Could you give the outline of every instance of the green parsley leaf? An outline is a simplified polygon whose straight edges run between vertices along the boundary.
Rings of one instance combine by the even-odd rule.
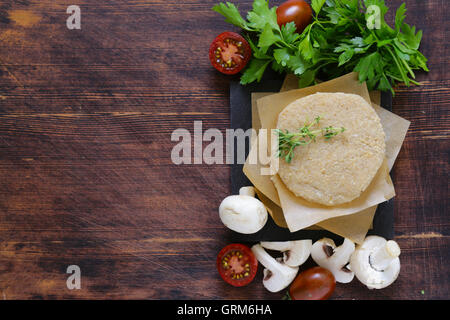
[[[420,68],[428,72],[429,70],[426,64],[426,63],[428,60],[423,54],[418,51],[417,51],[416,55],[412,56],[411,59],[411,63],[413,63],[416,68]]]
[[[339,63],[338,66],[340,66],[348,62],[353,56],[355,52],[354,49],[348,49],[341,54],[338,59]]]
[[[382,61],[381,55],[377,51],[361,59],[356,66],[354,70],[355,71],[359,72],[359,80],[362,82],[366,81],[371,78],[374,78],[375,76],[376,71],[380,69],[383,62]]]
[[[366,45],[363,38],[361,37],[355,37],[349,40],[349,42],[353,45],[357,47],[361,47],[359,48],[366,46]]]
[[[255,0],[253,4],[253,11],[248,12],[247,16],[248,24],[251,28],[258,30],[263,30],[268,23],[274,30],[280,30],[277,22],[276,7],[269,9],[269,5],[268,0]]]
[[[299,43],[298,48],[299,53],[307,60],[312,60],[315,51],[311,43],[310,37],[309,33],[307,36],[303,38],[303,40]]]
[[[258,45],[259,48],[269,47],[279,41],[281,41],[281,39],[279,35],[274,33],[272,28],[270,24],[266,24],[263,30],[260,35]]]
[[[411,27],[407,24],[403,24],[401,27],[402,34],[401,32],[398,36],[399,40],[405,43],[412,49],[417,50],[419,47],[422,37],[422,31],[418,31],[417,34],[415,33],[416,29],[415,26]]]
[[[272,58],[268,55],[267,54],[267,49],[269,48],[265,48],[263,49],[256,46],[252,39],[248,35],[244,35],[244,37],[250,45],[253,55],[254,58],[263,60],[267,59],[271,59]]]
[[[227,3],[220,3],[214,6],[213,6],[212,10],[216,12],[217,12],[225,17],[225,21],[236,26],[246,30],[250,31],[245,20],[242,17],[239,11],[235,5],[229,2],[225,2]]]
[[[317,16],[320,12],[320,11],[326,0],[312,0],[311,2],[311,6],[314,11],[316,14]]]
[[[392,86],[391,84],[384,73],[383,73],[379,81],[378,88],[379,90],[386,91],[392,90]]]
[[[405,20],[406,16],[405,17],[406,9],[405,3],[402,3],[398,9],[396,10],[395,21],[395,29],[398,33],[400,31],[402,24],[403,26],[403,21]]]
[[[308,69],[300,76],[299,77],[299,88],[303,88],[308,86],[312,84],[315,80],[315,79],[317,71],[318,70]]]
[[[342,17],[338,11],[331,7],[326,7],[321,11],[326,12],[326,16],[328,19],[330,23],[337,25]]]
[[[287,48],[282,48],[278,49],[275,49],[273,53],[273,55],[277,63],[284,67],[287,66],[291,56],[291,54]]]
[[[301,76],[299,75],[304,75],[305,72],[310,66],[303,58],[298,55],[291,55],[288,61],[287,60],[287,65],[292,72],[296,75]]]
[[[256,81],[260,81],[265,71],[265,70],[272,60],[267,60],[255,59],[255,58],[250,61],[249,65],[245,70],[242,76],[241,75],[240,83],[243,85]]]
[[[281,26],[281,34],[284,41],[289,44],[293,44],[300,36],[296,31],[296,26],[294,22],[290,22],[286,24]]]

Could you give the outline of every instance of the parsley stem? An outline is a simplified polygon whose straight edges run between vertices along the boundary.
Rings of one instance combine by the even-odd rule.
[[[405,67],[410,74],[412,78],[415,78],[415,75],[411,68],[410,68],[408,64],[405,60],[400,58]]]
[[[386,71],[386,75],[393,79],[398,81],[400,82],[404,81],[402,79],[398,77],[391,73],[387,72]],[[411,83],[414,83],[412,84],[420,86],[421,84],[421,83],[416,81],[412,79],[409,79]]]
[[[391,55],[392,56],[395,63],[402,77],[404,83],[408,86],[409,86],[409,79],[406,74],[404,70],[398,60],[396,56],[388,46],[385,46],[385,48]]]

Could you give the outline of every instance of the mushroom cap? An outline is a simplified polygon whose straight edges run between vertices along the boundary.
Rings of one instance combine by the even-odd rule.
[[[346,268],[351,256],[355,250],[355,246],[353,242],[346,238],[341,246],[337,247],[332,239],[324,238],[317,241],[313,244],[311,251],[311,258],[320,266],[327,269],[332,272],[337,282],[342,283],[348,283],[352,281],[354,277],[353,271]],[[329,246],[332,250],[332,252],[327,251]]]
[[[286,288],[295,278],[298,272],[299,268],[297,267],[292,267],[285,265],[281,258],[276,259],[269,255],[260,244],[255,244],[251,249],[257,259],[265,268],[263,272],[264,274],[263,284],[265,288],[271,292],[278,292]]]
[[[267,249],[280,251],[283,252],[283,260],[285,264],[292,267],[296,267],[301,265],[307,260],[310,255],[312,246],[312,240],[308,239],[303,240],[288,241],[276,242],[261,242],[261,246]]]
[[[268,291],[273,292],[278,292],[288,287],[292,282],[295,278],[298,272],[299,268],[290,267],[283,264],[283,270],[284,270],[283,274],[278,273],[274,273],[274,272],[268,269],[263,270],[264,277],[263,281],[263,285]],[[283,261],[280,259],[275,259],[280,263]]]
[[[262,229],[267,221],[268,217],[267,211],[263,203],[257,199],[253,197],[245,195],[233,195],[225,198],[219,206],[219,215],[221,220],[225,226],[234,231],[245,234],[250,234],[255,233]]]
[[[385,247],[387,243],[387,240],[378,236],[368,236],[365,240],[362,245],[358,246],[352,255],[350,261],[350,266],[358,280],[364,284],[370,289],[381,289],[386,287],[393,283],[398,277],[400,270],[400,261],[398,257],[392,259],[389,265],[383,270],[378,270],[373,267],[371,263],[371,255],[381,248]]]

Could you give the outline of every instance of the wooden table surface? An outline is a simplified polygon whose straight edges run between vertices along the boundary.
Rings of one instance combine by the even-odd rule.
[[[130,1],[108,0],[87,1],[22,0],[0,2],[0,298],[7,299],[225,299],[280,299],[283,293],[273,294],[263,289],[261,269],[252,285],[244,288],[232,288],[221,280],[215,268],[216,253],[229,242],[227,229],[220,222],[217,209],[222,199],[230,194],[230,168],[226,165],[173,165],[170,156],[172,148],[171,133],[178,128],[185,128],[192,132],[194,120],[203,120],[203,129],[218,128],[224,132],[229,126],[229,82],[238,78],[221,75],[211,67],[208,57],[209,46],[214,37],[225,30],[236,30],[210,9],[217,0],[142,0]],[[356,280],[347,285],[338,285],[333,297],[337,299],[449,299],[450,250],[449,195],[448,190],[450,106],[449,45],[447,29],[450,13],[445,0],[407,0],[407,22],[424,31],[422,51],[429,59],[430,73],[419,73],[420,87],[397,87],[393,111],[412,123],[392,174],[396,188],[395,209],[395,237],[402,249],[402,270],[397,282],[384,290],[370,291]],[[67,7],[73,3],[81,7],[81,30],[70,30],[66,27]],[[81,269],[81,290],[69,290],[66,286],[68,265],[78,265]],[[390,22],[401,1],[388,1]],[[237,1],[242,12],[249,10],[252,0]]]

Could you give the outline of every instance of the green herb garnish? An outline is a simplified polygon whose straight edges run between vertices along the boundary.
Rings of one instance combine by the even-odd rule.
[[[309,123],[305,123],[305,125],[296,132],[291,133],[287,130],[284,131],[277,129],[276,132],[279,138],[279,144],[278,157],[283,158],[288,164],[292,161],[294,154],[294,149],[299,146],[304,146],[316,141],[317,136],[321,134],[326,141],[341,133],[345,131],[345,128],[337,128],[330,126],[321,129],[313,130],[310,129],[315,125],[318,125],[322,117],[318,116],[314,119],[314,122]]]
[[[327,80],[355,71],[359,73],[359,80],[367,83],[369,90],[394,91],[393,86],[400,82],[407,85],[416,84],[414,70],[428,70],[425,56],[418,50],[422,37],[422,32],[404,22],[406,10],[404,2],[396,11],[394,29],[386,23],[384,18],[388,9],[383,0],[311,0],[311,6],[314,12],[312,23],[307,26],[301,34],[296,33],[296,27],[293,21],[280,28],[277,22],[276,7],[269,8],[269,0],[254,0],[252,9],[244,19],[236,6],[229,2],[216,4],[212,9],[225,17],[228,22],[243,29],[252,49],[253,57],[241,78],[241,85],[260,80],[269,65],[276,71],[293,73],[299,77],[299,87],[304,87],[315,83],[317,77]]]

